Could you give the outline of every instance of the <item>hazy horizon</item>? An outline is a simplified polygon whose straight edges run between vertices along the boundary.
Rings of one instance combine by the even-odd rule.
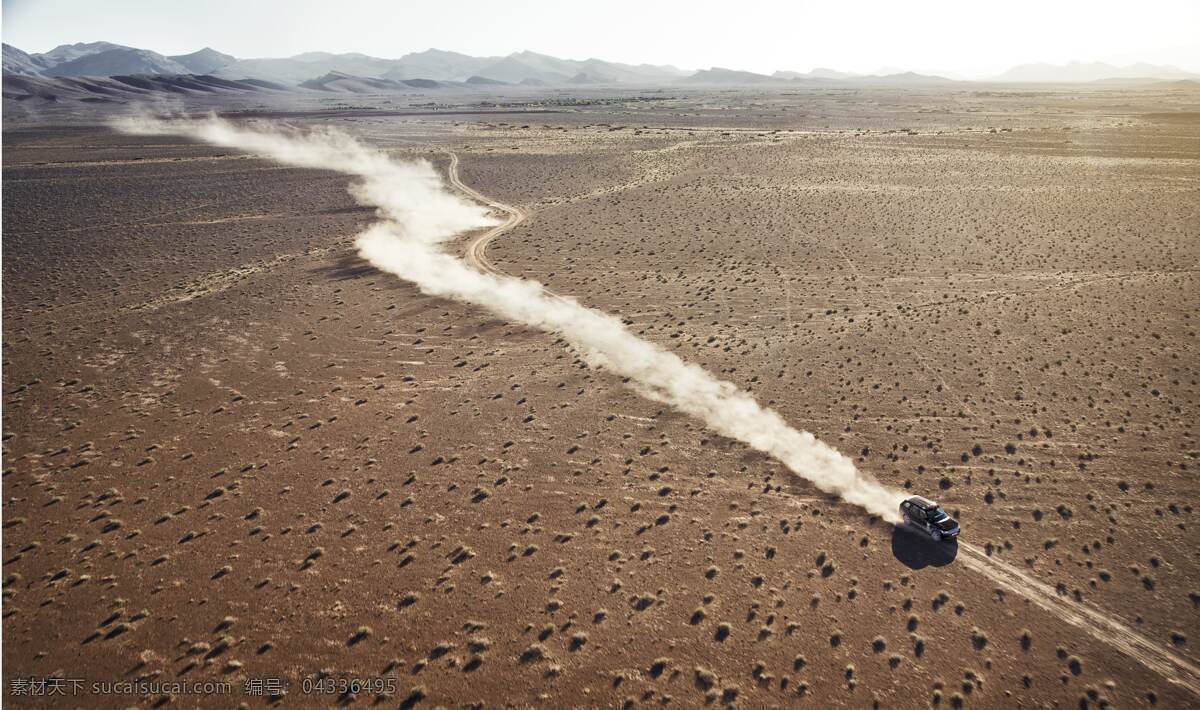
[[[390,59],[432,48],[479,56],[502,56],[524,50],[571,59],[595,58],[633,64],[668,64],[689,70],[719,67],[770,74],[775,71],[807,71],[819,66],[865,74],[887,69],[983,78],[1025,63],[1105,62],[1122,66],[1135,63],[1170,64],[1187,71],[1200,72],[1200,41],[1190,29],[1200,25],[1200,5],[1172,0],[1151,0],[1136,15],[1079,1],[1049,5],[1020,0],[999,13],[994,7],[968,8],[940,0],[909,7],[875,1],[848,11],[805,2],[780,6],[763,2],[743,3],[735,15],[716,3],[690,3],[684,9],[616,0],[598,14],[531,0],[518,0],[503,8],[474,1],[448,6],[401,7],[378,0],[360,0],[333,6],[311,0],[238,4],[224,0],[200,4],[164,4],[131,0],[116,8],[71,0],[4,0],[3,41],[28,52],[44,52],[64,43],[107,41],[177,56],[208,47],[242,58],[287,57],[306,52],[357,53]]]

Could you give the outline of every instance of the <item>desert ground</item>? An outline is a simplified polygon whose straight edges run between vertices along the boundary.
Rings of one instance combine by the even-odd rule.
[[[346,192],[351,179],[181,139],[117,134],[104,123],[117,107],[32,112],[5,104],[3,171],[3,533],[5,701],[19,707],[398,705],[404,707],[1194,707],[1200,700],[1200,524],[1196,518],[1200,278],[1200,95],[1192,90],[1025,90],[677,91],[538,96],[428,108],[361,96],[346,104],[245,107],[232,120],[337,127],[401,159],[423,159],[527,218],[481,244],[469,233],[453,247],[481,266],[531,280],[623,319],[637,333],[745,389],[888,485],[937,499],[964,525],[961,542],[936,544],[828,496],[772,460],[590,367],[557,336],[496,319],[482,308],[429,296],[358,258],[353,237],[376,218]],[[90,683],[227,681],[224,696],[147,693],[20,697],[13,679],[58,677]],[[279,679],[287,690],[253,691],[263,679]]]

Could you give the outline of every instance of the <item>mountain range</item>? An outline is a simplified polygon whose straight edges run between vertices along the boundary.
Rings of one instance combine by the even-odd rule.
[[[206,48],[187,55],[167,56],[152,51],[102,42],[62,45],[44,53],[30,54],[8,44],[3,45],[3,73],[27,76],[103,76],[126,75],[207,74],[226,79],[258,79],[298,86],[333,73],[368,79],[381,79],[399,82],[418,79],[463,83],[473,78],[511,84],[610,84],[627,83],[650,84],[671,82],[691,74],[675,67],[623,64],[596,59],[566,60],[532,52],[519,52],[503,57],[478,57],[434,49],[409,54],[397,59],[385,59],[354,53],[310,52],[286,58],[241,59]]]
[[[44,53],[27,53],[8,44],[3,44],[3,71],[7,78],[14,75],[33,78],[167,76],[199,75],[232,82],[252,82],[235,86],[267,85],[353,93],[432,89],[444,86],[479,87],[504,84],[542,86],[599,85],[708,85],[712,86],[822,84],[882,84],[900,86],[934,85],[954,82],[956,78],[888,69],[867,76],[821,67],[808,72],[778,71],[771,75],[718,67],[690,72],[671,66],[615,63],[598,59],[568,60],[528,51],[501,56],[479,57],[436,49],[407,54],[394,60],[353,53],[310,52],[286,58],[238,58],[207,47],[190,54],[167,56],[153,51],[105,42],[64,44]],[[1198,80],[1200,76],[1169,66],[1142,64],[1119,67],[1107,64],[1071,62],[1065,65],[1023,64],[994,77],[990,81],[1020,83],[1050,83],[1112,81]]]
[[[1172,66],[1138,63],[1122,67],[1100,62],[1087,63],[1074,61],[1064,65],[1055,65],[1043,63],[1034,63],[1018,65],[995,77],[994,81],[1029,83],[1054,82],[1063,82],[1067,83],[1141,79],[1176,80],[1199,79],[1200,75],[1187,72]]]

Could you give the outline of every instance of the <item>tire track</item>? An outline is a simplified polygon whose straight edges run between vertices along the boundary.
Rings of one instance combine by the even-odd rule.
[[[1060,596],[1054,588],[1032,577],[1016,567],[986,554],[982,549],[967,543],[959,543],[959,549],[967,554],[959,558],[966,567],[984,576],[1009,591],[1022,596],[1056,617],[1080,629],[1103,643],[1140,662],[1172,683],[1183,687],[1200,697],[1200,669],[1194,664],[1127,625],[1124,621],[1095,607]]]

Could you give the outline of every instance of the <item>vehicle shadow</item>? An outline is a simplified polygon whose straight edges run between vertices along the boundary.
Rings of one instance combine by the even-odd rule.
[[[319,274],[335,281],[351,280],[366,277],[381,277],[386,275],[356,253],[349,253],[341,255],[329,262],[310,269],[311,273]]]
[[[929,566],[938,567],[948,565],[956,559],[958,551],[958,541],[936,542],[920,532],[911,530],[901,524],[893,528],[891,544],[893,556],[904,565],[912,569],[919,569]]]

